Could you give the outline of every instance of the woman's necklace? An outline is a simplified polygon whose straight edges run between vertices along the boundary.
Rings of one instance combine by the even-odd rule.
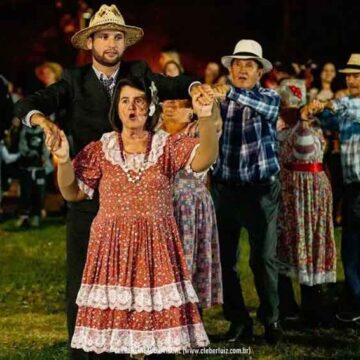
[[[143,159],[140,165],[138,172],[134,175],[132,175],[130,171],[133,171],[129,168],[125,155],[124,146],[122,138],[121,133],[119,133],[119,142],[120,154],[123,161],[124,166],[124,170],[127,176],[128,181],[132,183],[136,183],[140,180],[142,176],[144,171],[145,171],[148,160],[148,158],[151,148],[153,135],[151,131],[148,134],[146,151]]]

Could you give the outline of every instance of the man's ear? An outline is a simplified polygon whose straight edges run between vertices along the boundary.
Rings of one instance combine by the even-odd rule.
[[[263,68],[259,68],[258,71],[259,80],[264,74],[264,69]]]
[[[92,36],[89,36],[87,39],[87,48],[90,50],[92,50],[93,43],[93,39]]]

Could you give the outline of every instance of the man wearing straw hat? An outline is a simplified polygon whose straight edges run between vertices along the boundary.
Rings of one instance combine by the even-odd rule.
[[[26,125],[31,126],[37,125],[43,128],[45,132],[59,133],[59,128],[45,117],[61,108],[66,108],[68,119],[66,126],[73,141],[74,155],[90,142],[99,140],[103,133],[113,130],[107,117],[113,91],[116,83],[121,79],[127,77],[145,77],[154,82],[158,90],[159,98],[170,98],[174,99],[187,97],[191,81],[190,77],[182,76],[175,78],[168,78],[161,75],[152,73],[146,63],[141,61],[126,62],[122,60],[122,56],[127,47],[134,45],[143,37],[143,30],[138,27],[126,25],[120,12],[115,5],[102,5],[92,18],[88,27],[75,34],[72,39],[72,44],[77,48],[92,51],[92,64],[70,70],[64,71],[62,79],[49,87],[19,101],[16,105],[16,115],[23,120]],[[85,263],[90,227],[98,208],[98,200],[95,195],[95,200],[88,200],[70,204],[67,219],[67,307],[68,329],[70,340],[74,331],[77,308],[75,302],[80,285],[83,268]],[[98,355],[92,354],[87,354],[78,350],[70,349],[72,359],[93,359]],[[201,86],[191,87],[192,93],[203,91]],[[98,358],[111,357],[111,354],[99,356]],[[54,142],[53,147],[57,147],[58,143]]]
[[[338,71],[345,74],[346,81],[348,89],[350,95],[337,99],[326,102],[322,102],[315,100],[303,109],[304,114],[310,117],[315,114],[320,113],[319,118],[324,127],[333,129],[334,127],[338,129],[340,134],[341,150],[341,159],[345,188],[343,202],[343,214],[342,247],[341,251],[346,283],[350,297],[348,307],[343,309],[337,314],[337,318],[341,321],[346,322],[352,322],[360,320],[360,54],[352,54],[345,68]]]
[[[225,318],[231,322],[230,328],[223,340],[234,342],[253,335],[253,322],[246,308],[239,279],[236,271],[239,249],[239,239],[242,226],[248,230],[250,243],[250,265],[254,274],[255,285],[260,301],[258,317],[265,327],[265,338],[270,343],[278,343],[282,337],[282,330],[278,322],[278,295],[277,288],[278,274],[275,262],[275,254],[277,241],[276,227],[280,186],[278,177],[279,167],[276,149],[276,125],[279,109],[279,96],[275,91],[263,88],[259,85],[261,76],[272,69],[272,64],[262,56],[262,47],[254,40],[241,40],[236,44],[233,54],[222,57],[222,64],[229,69],[232,86],[226,85],[215,87],[214,92],[226,96],[220,105],[223,121],[223,130],[220,142],[219,158],[213,173],[216,209],[219,233],[224,295],[223,309]]]

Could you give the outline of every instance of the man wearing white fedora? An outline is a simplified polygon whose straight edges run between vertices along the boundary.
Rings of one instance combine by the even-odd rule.
[[[113,130],[107,117],[111,102],[111,96],[118,81],[126,77],[146,78],[157,86],[159,99],[174,98],[187,98],[191,79],[185,76],[180,76],[176,78],[168,78],[159,74],[152,73],[146,63],[142,61],[127,62],[122,60],[122,56],[127,47],[134,45],[143,37],[143,30],[138,27],[126,25],[120,12],[115,5],[102,5],[92,18],[88,27],[76,33],[72,39],[72,43],[76,48],[92,51],[92,64],[65,71],[61,80],[45,89],[23,99],[16,104],[15,111],[17,116],[22,119],[27,126],[37,125],[42,127],[46,133],[59,134],[59,128],[45,117],[59,109],[65,109],[67,113],[67,121],[66,126],[73,141],[73,156],[90,142],[99,140],[103,134]],[[67,219],[67,314],[69,339],[73,335],[77,310],[76,301],[86,257],[90,226],[98,209],[98,198],[96,195],[93,200],[88,200],[77,203],[69,203]],[[72,359],[113,358],[111,354],[104,355],[88,354],[79,350],[70,349],[70,355]],[[202,86],[190,89],[194,92],[202,93]],[[52,145],[54,149],[59,145],[59,135],[57,140]],[[120,359],[118,354],[115,359]]]
[[[341,152],[341,159],[345,188],[343,202],[343,217],[342,246],[341,251],[346,283],[350,296],[350,303],[336,315],[338,319],[345,322],[351,322],[360,320],[360,208],[360,54],[352,54],[349,59],[345,68],[338,71],[345,74],[346,81],[348,89],[350,95],[337,99],[326,102],[322,102],[315,100],[302,110],[309,116],[319,113],[319,118],[324,127],[332,129],[337,128],[340,134]]]
[[[239,239],[242,227],[248,229],[250,244],[250,265],[254,274],[255,285],[260,301],[260,306],[257,313],[258,319],[265,325],[265,337],[269,343],[278,343],[282,337],[282,330],[278,322],[278,296],[277,289],[278,275],[275,258],[277,240],[276,227],[280,186],[278,177],[279,169],[276,147],[276,125],[279,109],[279,96],[275,91],[263,88],[259,85],[261,76],[272,69],[272,64],[262,56],[262,47],[254,40],[241,40],[236,44],[233,54],[222,57],[222,64],[229,69],[232,85],[223,85],[214,88],[215,95],[224,97],[221,103],[221,111],[223,119],[223,132],[220,141],[219,157],[213,172],[216,209],[219,232],[224,293],[224,317],[231,322],[230,329],[222,339],[232,342],[252,335],[253,322],[245,306],[240,281],[236,269],[239,251]]]

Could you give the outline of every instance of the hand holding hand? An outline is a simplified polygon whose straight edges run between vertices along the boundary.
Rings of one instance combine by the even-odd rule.
[[[214,93],[215,98],[219,99],[221,100],[225,98],[227,94],[230,90],[230,85],[223,84],[221,85],[216,85],[212,88]]]
[[[30,121],[32,125],[37,125],[41,127],[46,135],[51,134],[52,141],[51,146],[51,148],[56,149],[60,146],[61,138],[60,134],[60,130],[57,125],[48,119],[43,115],[39,113],[37,113],[32,116]]]
[[[192,98],[192,103],[194,112],[199,118],[212,116],[211,115],[214,101],[214,97],[207,102],[205,102],[203,97],[201,93],[199,93]]]
[[[60,164],[64,164],[70,160],[69,149],[69,144],[67,139],[66,136],[63,131],[59,131],[60,137],[60,142],[59,146],[54,147],[53,144],[56,143],[55,135],[51,132],[46,133],[46,138],[45,142],[47,147],[51,153],[57,157]]]
[[[191,89],[191,96],[193,100],[196,96],[196,101],[200,103],[202,105],[209,105],[209,103],[213,101],[214,97],[214,93],[211,87],[211,86],[204,84],[196,84],[198,85],[194,85]]]

